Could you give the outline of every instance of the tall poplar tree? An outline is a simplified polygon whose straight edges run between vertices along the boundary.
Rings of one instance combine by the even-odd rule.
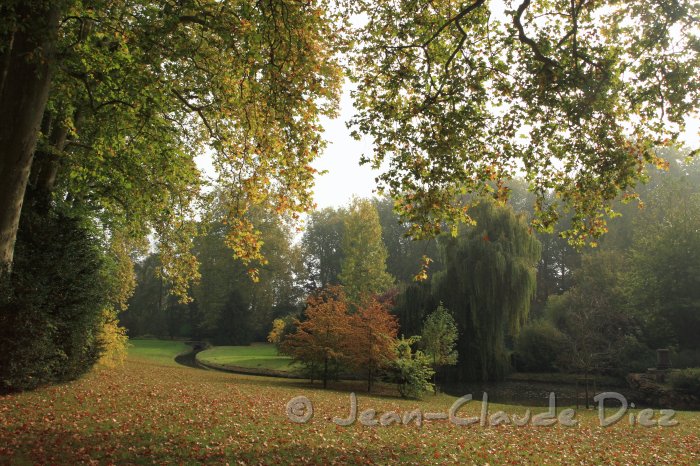
[[[393,279],[386,270],[387,251],[382,239],[382,231],[377,210],[371,201],[364,199],[355,199],[350,207],[345,220],[345,233],[343,241],[343,249],[344,253],[339,280],[344,286],[348,295],[348,299],[353,303],[358,304],[363,297],[384,292],[392,285]]]

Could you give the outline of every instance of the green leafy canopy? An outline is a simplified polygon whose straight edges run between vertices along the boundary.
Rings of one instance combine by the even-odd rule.
[[[468,1],[363,0],[355,3],[355,11],[368,19],[357,31],[351,72],[358,86],[353,95],[358,112],[351,122],[356,136],[370,135],[375,143],[374,154],[364,161],[387,169],[379,178],[381,188],[397,199],[400,212],[413,224],[411,231],[416,236],[435,235],[446,224],[472,221],[467,209],[458,200],[459,193],[494,193],[501,200],[509,194],[505,182],[523,173],[536,197],[534,226],[547,229],[557,221],[560,205],[572,210],[571,228],[564,234],[578,245],[605,232],[605,217],[611,213],[610,203],[619,193],[632,189],[650,162],[660,164],[654,149],[659,146],[676,146],[686,117],[700,108],[700,82],[695,78],[700,61],[699,4],[692,0],[585,0],[504,0],[505,11],[498,11],[496,2],[485,0]],[[557,196],[547,202],[547,194],[553,190]]]

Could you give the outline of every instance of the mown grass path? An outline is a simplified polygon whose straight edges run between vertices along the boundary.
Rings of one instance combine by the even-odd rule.
[[[137,343],[123,367],[113,370],[97,371],[76,382],[25,393],[0,397],[0,463],[28,464],[119,463],[196,464],[200,463],[259,464],[394,464],[400,461],[411,464],[650,464],[696,465],[700,460],[700,413],[677,413],[678,426],[670,428],[630,426],[626,419],[610,428],[599,427],[596,412],[578,412],[578,427],[517,427],[513,425],[458,427],[446,421],[426,421],[423,426],[365,427],[358,422],[347,428],[332,423],[333,416],[346,417],[350,405],[347,391],[321,390],[301,381],[237,375],[177,366],[172,357],[185,349],[180,342]],[[426,412],[447,411],[456,398],[442,395],[417,402],[385,396],[369,396],[358,391],[359,411],[373,407],[379,413],[420,409]],[[308,424],[293,424],[284,413],[287,401],[301,394],[313,401],[315,415]],[[522,415],[526,408],[520,406],[491,404],[488,411]],[[460,416],[479,416],[480,402],[470,402],[460,412]]]

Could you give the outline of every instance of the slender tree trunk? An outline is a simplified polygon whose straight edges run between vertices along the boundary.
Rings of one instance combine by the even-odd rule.
[[[328,372],[328,357],[325,357],[324,360],[324,368],[323,383],[323,387],[324,389],[327,388]]]
[[[42,118],[48,97],[51,81],[51,70],[60,16],[59,6],[53,0],[39,3],[35,2],[20,2],[17,11],[18,20],[24,27],[16,31],[5,69],[0,98],[0,274],[11,267],[20,215]]]
[[[434,395],[435,397],[438,393],[437,378],[437,371],[434,365],[433,383],[434,387]]]
[[[436,357],[437,356],[433,355],[433,371],[434,369],[433,378],[434,392],[434,396],[437,396],[438,392],[437,379],[437,362]]]

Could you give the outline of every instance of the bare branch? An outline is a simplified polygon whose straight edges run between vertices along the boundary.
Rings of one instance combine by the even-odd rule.
[[[207,107],[196,106],[192,104],[183,96],[174,89],[171,89],[171,93],[177,97],[188,109],[196,113],[201,119],[203,123],[207,128],[210,134],[210,137],[215,137],[215,132],[210,124],[203,111]]]
[[[518,32],[518,39],[523,43],[529,46],[537,60],[544,64],[546,68],[551,70],[554,67],[559,67],[559,63],[555,60],[544,55],[541,51],[537,42],[527,36],[521,21],[523,15],[526,9],[530,6],[531,0],[524,0],[522,4],[518,8],[513,18],[513,22]]]

